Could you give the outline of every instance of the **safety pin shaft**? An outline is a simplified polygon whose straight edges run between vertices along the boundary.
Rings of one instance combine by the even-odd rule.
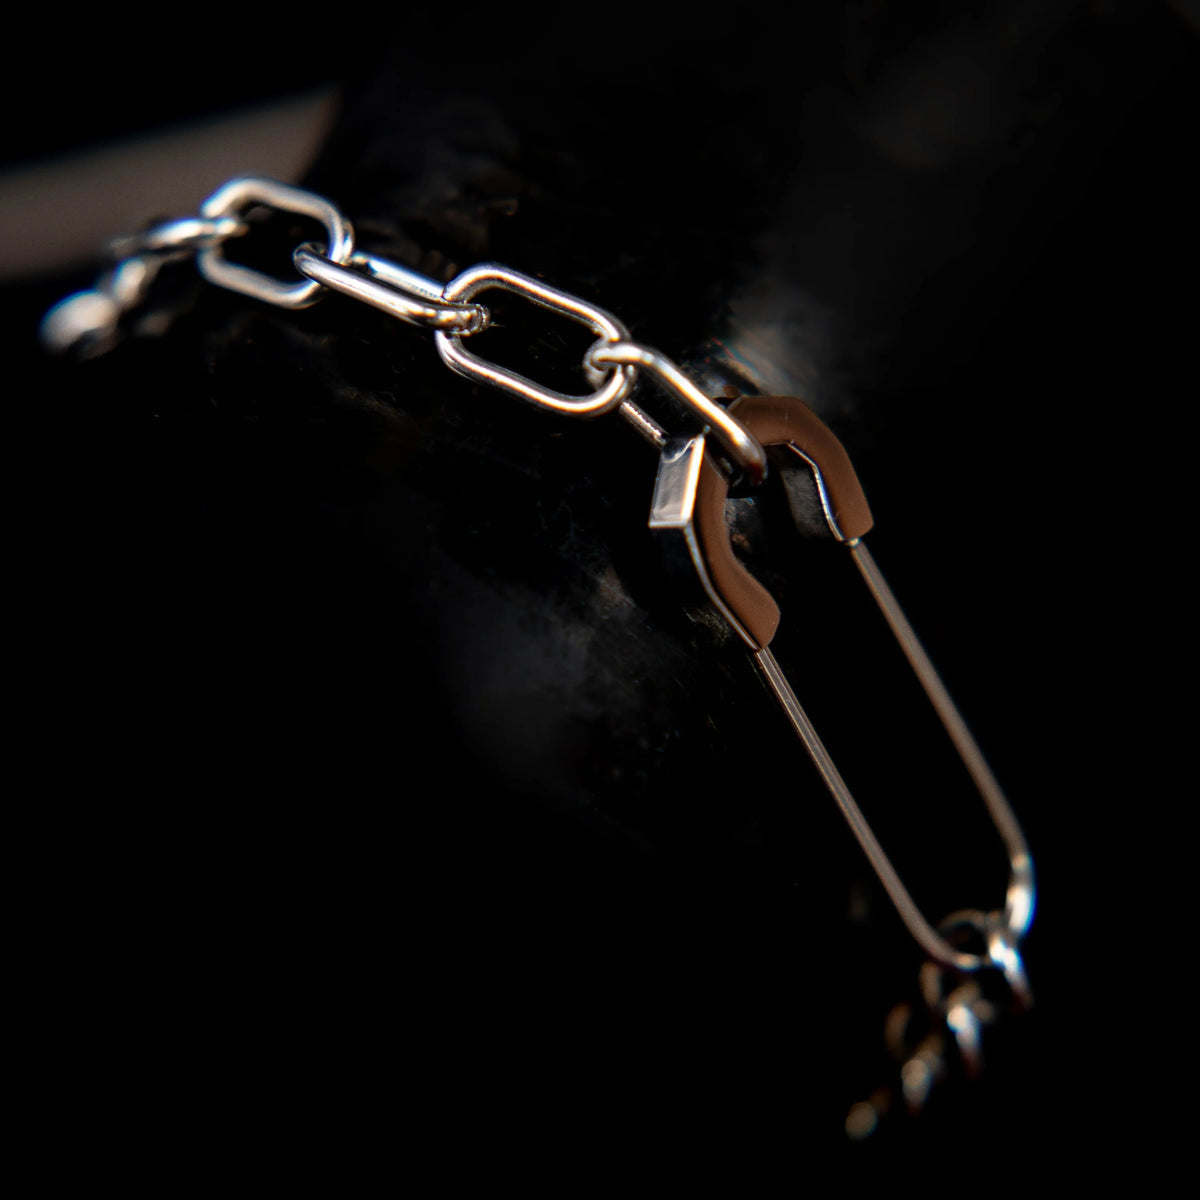
[[[1023,938],[1032,921],[1035,904],[1035,888],[1032,857],[1023,833],[1013,810],[946,687],[866,546],[858,539],[848,545],[855,563],[973,781],[1005,846],[1010,863],[1011,877],[1006,899],[1005,924],[1016,939]]]
[[[977,970],[991,959],[957,950],[928,922],[916,905],[858,805],[769,648],[763,647],[753,653],[752,657],[780,704],[826,786],[909,932],[931,958],[965,972]],[[1017,854],[1010,853],[1012,876],[1008,892],[1008,905],[1011,912],[1015,902],[1026,912],[1025,929],[1032,916],[1033,904],[1032,861],[1018,827],[1015,835],[1022,848]],[[1004,797],[996,790],[1000,807],[1010,819],[1013,815]],[[996,818],[995,801],[981,786],[990,813]],[[973,739],[958,716],[958,721],[979,758]],[[1012,929],[1017,939],[1025,931]]]

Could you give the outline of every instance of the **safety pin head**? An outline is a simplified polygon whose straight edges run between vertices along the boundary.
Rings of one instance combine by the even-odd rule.
[[[757,651],[769,645],[778,627],[781,613],[774,599],[735,556],[725,515],[725,502],[729,495],[729,483],[705,456],[705,437],[669,439],[662,449],[649,525],[660,537],[669,561],[685,563],[695,575],[709,604],[750,650]],[[734,402],[729,411],[764,445],[782,446],[809,465],[813,474],[827,524],[838,541],[853,543],[870,529],[873,522],[862,487],[841,443],[802,400],[785,397],[747,397]]]

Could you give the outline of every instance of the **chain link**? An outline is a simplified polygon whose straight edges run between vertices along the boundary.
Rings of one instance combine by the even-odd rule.
[[[603,415],[621,405],[632,390],[637,376],[627,367],[609,368],[600,375],[594,392],[584,396],[570,396],[539,384],[515,372],[483,359],[466,348],[461,337],[440,330],[434,337],[441,360],[454,372],[474,381],[486,383],[535,405],[563,414],[587,417]],[[613,342],[629,339],[629,332],[619,319],[599,307],[498,263],[481,263],[467,269],[444,287],[443,296],[446,301],[468,301],[487,289],[499,289],[527,298],[538,306],[561,315],[589,329],[597,338]]]
[[[204,201],[200,209],[201,217],[217,218],[243,211],[257,205],[317,220],[324,225],[327,237],[326,254],[335,263],[345,263],[354,252],[354,233],[350,222],[330,201],[311,192],[265,179],[245,177],[230,180]],[[284,308],[299,309],[315,303],[322,295],[322,285],[313,279],[302,278],[297,282],[285,282],[227,260],[221,244],[200,250],[197,256],[197,267],[207,280],[220,286]]]
[[[197,217],[180,218],[159,223],[139,232],[117,238],[110,242],[108,248],[110,255],[118,260],[148,255],[162,256],[166,255],[181,256],[190,252],[218,247],[231,238],[244,236],[250,228],[244,221],[232,216],[220,216],[211,218]]]
[[[383,259],[356,251],[344,265],[331,259],[313,243],[307,243],[297,248],[292,258],[299,273],[323,286],[373,306],[406,323],[435,330],[443,330],[462,336],[481,331],[490,324],[490,313],[485,306],[473,304],[448,304],[435,297],[426,299],[427,291],[418,289],[413,280],[423,278]]]

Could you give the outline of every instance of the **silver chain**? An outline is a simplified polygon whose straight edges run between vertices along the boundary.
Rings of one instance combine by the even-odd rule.
[[[733,415],[701,393],[672,361],[656,350],[634,342],[622,321],[595,305],[497,263],[476,264],[445,285],[394,262],[356,250],[353,226],[334,204],[315,193],[268,179],[247,177],[228,181],[201,204],[198,216],[166,222],[109,245],[116,264],[101,276],[94,288],[67,297],[44,317],[42,342],[55,352],[102,353],[118,341],[121,318],[141,306],[162,264],[194,254],[199,273],[210,283],[279,307],[301,310],[333,290],[379,309],[404,322],[431,330],[442,361],[457,374],[516,396],[527,403],[565,415],[595,417],[615,410],[645,439],[660,449],[667,437],[663,428],[630,398],[643,371],[686,408],[717,441],[733,471],[755,485],[766,476],[765,449]],[[513,293],[587,328],[598,338],[583,357],[583,371],[594,391],[582,396],[561,393],[486,359],[467,348],[466,341],[489,328],[490,312],[474,298],[492,288]],[[250,232],[244,216],[255,206],[307,217],[325,226],[325,244],[306,242],[292,254],[298,278],[287,282],[227,259],[225,244]]]

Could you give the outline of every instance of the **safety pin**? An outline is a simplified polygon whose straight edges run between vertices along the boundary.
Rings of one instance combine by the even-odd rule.
[[[669,440],[662,448],[650,524],[693,567],[709,602],[747,646],[757,667],[774,693],[908,930],[932,959],[967,973],[989,965],[1001,968],[1016,987],[1024,984],[1016,946],[1032,922],[1036,896],[1032,858],[1018,821],[967,726],[861,538],[874,523],[859,481],[841,442],[801,400],[784,397],[744,397],[728,409],[763,446],[785,446],[811,467],[827,524],[836,539],[848,547],[858,569],[940,719],[983,800],[1008,854],[1010,875],[1003,914],[974,914],[988,944],[985,955],[957,950],[920,912],[857,804],[769,648],[781,618],[778,604],[735,556],[723,512],[730,484],[705,455],[705,435]]]

